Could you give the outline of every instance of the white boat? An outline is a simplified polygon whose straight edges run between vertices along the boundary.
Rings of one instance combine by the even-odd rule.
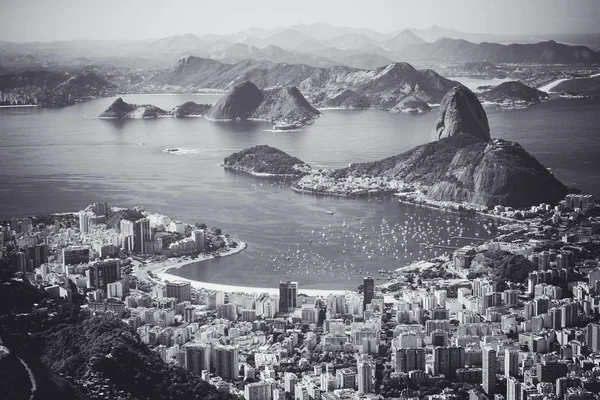
[[[335,214],[334,213],[333,211],[326,211],[326,214],[331,215]]]

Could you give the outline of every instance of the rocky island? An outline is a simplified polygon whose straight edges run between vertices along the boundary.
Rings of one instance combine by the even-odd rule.
[[[190,101],[176,107],[170,112],[173,116],[177,118],[192,117],[199,117],[204,116],[211,106],[210,104],[200,104]]]
[[[98,117],[102,119],[137,119],[156,118],[160,116],[167,116],[168,112],[158,107],[151,105],[139,105],[127,103],[120,98],[118,98],[103,112]]]
[[[486,114],[476,95],[464,86],[457,86],[448,92],[442,101],[432,130],[430,142],[398,155],[374,162],[358,163],[339,170],[320,170],[306,169],[298,181],[293,184],[292,189],[301,192],[335,195],[362,195],[384,193],[398,193],[402,198],[410,201],[472,205],[478,210],[499,205],[518,207],[528,206],[545,202],[556,202],[568,194],[568,188],[564,185],[539,162],[517,143],[490,137],[490,130]],[[241,166],[262,173],[256,166],[269,165],[263,160],[254,158],[257,153],[254,148],[234,155],[232,160],[226,159],[226,164],[233,165],[246,154],[252,155]],[[277,151],[267,147],[271,153]]]
[[[479,98],[483,101],[498,104],[504,107],[508,107],[512,108],[517,107],[525,107],[530,105],[539,103],[543,100],[548,99],[548,94],[544,92],[526,85],[517,81],[509,81],[501,84],[479,94]]]
[[[223,167],[238,170],[257,176],[285,176],[300,177],[310,172],[311,167],[299,159],[291,156],[284,152],[276,148],[266,145],[260,145],[235,153],[224,159]]]
[[[109,108],[98,116],[102,119],[147,119],[161,117],[173,117],[177,118],[192,117],[199,117],[204,115],[210,108],[211,104],[198,104],[194,102],[187,102],[174,108],[170,111],[166,111],[153,105],[138,105],[125,102],[122,98],[117,98]]]
[[[261,120],[279,123],[293,124],[297,126],[312,124],[314,119],[320,117],[320,112],[310,104],[298,89],[293,86],[276,88],[262,91],[252,82],[247,81],[236,86],[227,94],[220,99],[208,112],[207,118],[215,121],[248,120]]]

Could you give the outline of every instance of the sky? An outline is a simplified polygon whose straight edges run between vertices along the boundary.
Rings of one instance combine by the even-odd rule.
[[[200,34],[228,34],[252,27],[271,28],[301,23],[325,22],[335,26],[361,27],[386,32],[413,27],[422,29],[434,25],[466,32],[511,35],[524,35],[554,33],[600,33],[600,0],[367,0],[118,0],[0,0],[0,41],[42,41],[84,39],[139,39],[163,37],[187,33]]]

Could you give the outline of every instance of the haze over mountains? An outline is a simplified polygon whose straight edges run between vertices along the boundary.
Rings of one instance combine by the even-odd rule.
[[[435,26],[425,29],[401,29],[397,31],[384,33],[362,28],[335,27],[325,23],[317,23],[309,25],[300,24],[274,29],[255,28],[228,35],[202,35],[187,34],[156,39],[107,41],[97,40],[76,40],[72,41],[16,43],[0,42],[0,65],[9,69],[30,68],[49,68],[70,65],[113,65],[136,68],[166,68],[182,57],[193,56],[216,59],[229,63],[249,59],[324,67],[340,65],[370,70],[399,60],[413,63],[470,61],[489,61],[499,63],[591,63],[600,62],[600,53],[585,46],[574,46],[537,38],[512,38],[511,45],[505,45],[507,38],[485,34],[467,33]],[[588,43],[594,41],[589,38],[580,37],[581,41]],[[569,44],[578,38],[569,37]]]

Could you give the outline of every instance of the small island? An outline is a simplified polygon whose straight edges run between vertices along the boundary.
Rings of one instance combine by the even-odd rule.
[[[190,117],[201,117],[210,109],[211,105],[207,104],[198,104],[194,102],[187,102],[172,109],[170,112],[153,105],[138,105],[125,102],[122,98],[118,98],[112,103],[110,107],[99,115],[99,119],[149,119],[161,117],[173,117],[177,118]]]
[[[308,174],[311,170],[310,166],[299,159],[288,154],[276,148],[266,145],[260,145],[235,153],[224,159],[223,167],[237,170],[258,176],[276,176],[299,177]]]
[[[538,103],[549,98],[547,93],[531,87],[517,81],[509,81],[494,87],[479,94],[479,98],[483,101],[500,105],[504,108],[523,108]]]
[[[167,116],[168,112],[160,108],[153,105],[139,105],[127,103],[121,98],[119,98],[113,102],[110,107],[100,114],[98,118],[105,119],[141,119],[156,118],[160,116]]]

